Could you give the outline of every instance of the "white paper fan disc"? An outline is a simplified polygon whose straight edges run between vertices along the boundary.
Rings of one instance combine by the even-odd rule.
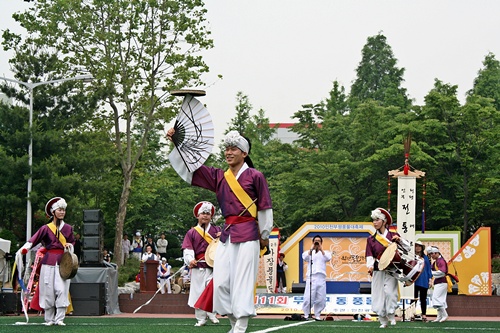
[[[201,166],[207,159],[211,153],[214,145],[214,128],[211,116],[206,108],[194,96],[187,94],[184,99],[179,113],[174,126],[175,134],[171,137],[175,146],[189,171],[193,172]]]

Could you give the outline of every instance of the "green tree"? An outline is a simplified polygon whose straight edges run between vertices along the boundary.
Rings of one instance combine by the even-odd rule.
[[[490,53],[485,57],[483,62],[484,68],[480,69],[477,76],[474,80],[473,88],[468,92],[468,96],[475,95],[493,99],[496,110],[500,110],[500,62],[496,59],[494,54]]]
[[[484,167],[492,164],[492,159],[497,158],[498,126],[498,113],[489,99],[472,95],[468,97],[465,105],[461,106],[456,96],[457,86],[452,85],[436,80],[434,89],[425,97],[426,104],[422,107],[419,128],[424,131],[419,134],[426,137],[423,148],[435,162],[429,167],[429,173],[433,175],[434,191],[430,191],[430,224],[436,229],[452,229],[456,227],[463,231],[463,242],[465,242],[477,226],[483,213],[473,207],[484,207],[485,202],[481,202],[483,194],[490,196],[492,176],[496,177],[497,171]],[[472,230],[471,223],[475,226]]]
[[[224,133],[226,133],[232,130],[235,130],[244,135],[248,123],[250,120],[250,113],[253,107],[252,106],[247,95],[240,91],[238,91],[236,98],[237,104],[235,108],[236,113],[235,117],[231,119],[229,124],[228,130]]]
[[[249,97],[242,92],[238,92],[236,97],[237,103],[235,108],[236,114],[230,121],[228,124],[228,129],[224,132],[227,133],[232,130],[236,130],[250,141],[251,147],[251,158],[257,160],[264,158],[263,146],[265,146],[273,137],[276,133],[276,129],[270,127],[269,117],[267,118],[263,109],[260,109],[257,113],[252,115],[253,108],[251,103]],[[224,158],[224,147],[220,145],[221,154],[219,160],[220,163]]]
[[[370,99],[377,101],[385,106],[396,106],[402,109],[406,109],[412,104],[406,93],[406,89],[401,86],[404,81],[403,77],[405,69],[396,67],[397,61],[393,54],[392,49],[387,42],[387,38],[383,34],[379,33],[378,35],[368,37],[367,42],[362,50],[362,59],[356,70],[357,77],[351,87],[350,97],[351,103],[355,104]]]
[[[158,129],[162,122],[170,120],[173,115],[168,90],[200,84],[200,74],[209,70],[197,51],[212,47],[212,40],[208,38],[209,33],[205,25],[205,11],[202,0],[160,1],[133,1],[119,0],[115,1],[99,0],[81,2],[77,1],[36,1],[34,6],[23,14],[15,14],[14,18],[27,30],[28,36],[22,44],[18,43],[20,37],[8,32],[4,33],[4,46],[19,53],[29,49],[50,48],[56,50],[58,56],[64,59],[62,71],[72,68],[86,68],[94,77],[93,90],[102,103],[97,115],[106,124],[112,125],[114,140],[113,144],[121,165],[122,175],[122,189],[117,210],[114,252],[118,257],[121,253],[121,240],[135,167],[148,146],[149,133]]]
[[[88,157],[91,150],[104,145],[100,142],[102,137],[95,137],[89,129],[89,122],[96,105],[95,99],[86,97],[83,82],[71,81],[65,83],[41,85],[33,89],[33,124],[32,128],[33,142],[33,190],[30,196],[33,209],[33,230],[45,223],[46,219],[43,209],[48,199],[54,196],[64,196],[70,204],[66,220],[73,222],[81,219],[80,208],[85,201],[82,195],[84,187],[95,183],[89,178],[83,185],[81,179],[94,168],[83,157]],[[2,216],[3,224],[13,224],[11,229],[19,238],[24,240],[26,220],[26,190],[19,191],[18,186],[25,187],[26,181],[30,174],[28,166],[26,148],[30,141],[30,129],[27,121],[29,116],[27,108],[16,105],[18,101],[22,104],[29,104],[29,92],[23,85],[3,84],[0,89],[16,104],[12,105],[2,105],[0,109],[2,124],[0,131],[0,145],[5,149],[7,160],[17,165],[11,169],[12,175],[4,180],[4,185],[14,181],[17,186],[9,186],[4,193],[5,199],[1,204],[8,204],[8,213]],[[11,62],[15,78],[23,82],[38,82],[59,79],[57,72],[61,65],[60,61],[51,53],[43,51],[24,53],[18,52]],[[106,168],[110,156],[101,152],[99,156],[102,167]],[[85,142],[92,141],[92,135],[96,141],[95,145],[85,146]],[[108,146],[102,152],[110,151]],[[18,200],[12,201],[15,196]],[[101,172],[98,176],[102,179]],[[92,151],[93,155],[98,151]]]

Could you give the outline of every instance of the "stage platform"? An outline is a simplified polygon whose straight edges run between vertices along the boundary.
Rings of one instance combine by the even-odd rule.
[[[500,317],[500,296],[477,296],[455,295],[448,295],[448,314],[453,317]],[[146,314],[193,314],[194,310],[187,305],[188,298],[189,294],[157,294],[151,303],[141,308],[139,312]],[[131,313],[140,306],[147,302],[153,295],[153,293],[135,293],[132,298],[129,294],[119,294],[119,306],[122,313]],[[302,294],[285,294],[288,296],[302,296]],[[285,315],[290,313],[282,312],[281,314]],[[339,315],[345,315],[346,313],[336,314]],[[260,311],[259,314],[266,314]]]

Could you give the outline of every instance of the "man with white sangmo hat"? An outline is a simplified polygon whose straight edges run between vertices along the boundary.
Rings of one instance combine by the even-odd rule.
[[[265,248],[269,242],[269,237],[273,224],[273,215],[271,199],[267,182],[263,174],[254,168],[249,157],[251,143],[236,131],[231,131],[224,137],[225,158],[229,168],[225,171],[221,169],[202,165],[192,173],[187,170],[180,155],[174,150],[169,156],[172,165],[177,172],[184,180],[193,185],[208,189],[215,192],[225,223],[215,255],[213,285],[214,289],[213,310],[221,315],[227,315],[230,321],[231,327],[230,333],[242,333],[247,331],[249,318],[256,315],[254,303],[254,288],[256,284],[260,249]],[[176,131],[172,128],[166,133],[170,139]]]

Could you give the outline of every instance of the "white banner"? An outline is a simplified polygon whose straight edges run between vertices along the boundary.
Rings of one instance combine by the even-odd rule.
[[[401,237],[410,242],[412,249],[412,253],[414,253],[414,248],[416,224],[415,220],[416,212],[416,177],[401,176],[397,178],[398,180],[397,214],[397,230]],[[414,286],[404,287],[400,281],[399,285],[400,297],[404,299],[414,299]]]
[[[255,306],[257,314],[283,314],[302,313],[302,305],[304,301],[304,294],[257,294],[255,297]],[[346,315],[353,314],[374,314],[371,309],[371,295],[367,294],[327,294],[326,299],[326,306],[322,314]],[[405,309],[409,309],[411,305],[411,300],[400,300],[398,303],[398,308],[403,310],[403,301]],[[433,312],[432,309],[431,295],[427,300],[427,304],[428,313]],[[415,307],[417,313],[420,313],[420,302],[418,301]]]
[[[269,254],[263,256],[266,285],[266,289],[268,293],[274,293],[276,288],[277,268],[277,263],[279,240],[279,236],[272,233],[269,238]]]

